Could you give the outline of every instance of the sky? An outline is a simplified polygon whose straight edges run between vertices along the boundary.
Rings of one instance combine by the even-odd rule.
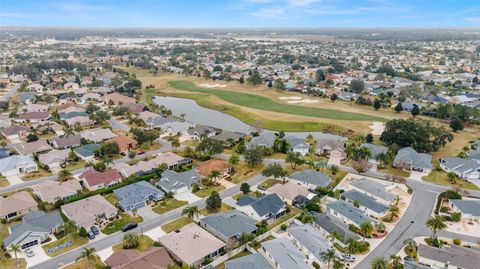
[[[118,27],[163,27],[167,28],[238,27],[272,28],[281,27],[446,27],[463,27],[480,26],[480,0],[127,0],[79,0],[75,1],[59,0],[0,0],[0,26],[53,26]]]

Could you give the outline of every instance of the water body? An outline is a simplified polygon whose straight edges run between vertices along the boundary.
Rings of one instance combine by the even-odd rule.
[[[168,109],[171,110],[174,115],[179,116],[184,113],[185,117],[185,120],[197,124],[205,125],[230,131],[248,133],[255,131],[255,128],[230,115],[214,110],[202,107],[195,102],[194,100],[181,98],[155,96],[152,101],[160,106],[162,105]],[[337,135],[320,132],[285,132],[287,136],[292,136],[300,138],[306,138],[310,133],[316,139],[329,139],[346,141],[348,138]],[[275,132],[277,131],[264,130],[264,132]]]

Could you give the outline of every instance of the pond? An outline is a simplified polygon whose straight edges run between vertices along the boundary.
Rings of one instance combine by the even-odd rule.
[[[218,111],[205,108],[197,104],[194,100],[172,97],[155,96],[152,101],[160,106],[162,105],[168,109],[171,110],[174,115],[179,116],[183,114],[186,121],[187,121],[197,124],[205,125],[230,131],[248,133],[255,131],[254,127],[249,125],[230,115]],[[293,136],[299,138],[306,138],[310,133],[316,139],[329,139],[346,141],[347,138],[337,135],[320,132],[286,132],[286,136]],[[264,132],[276,132],[269,130],[264,130]]]

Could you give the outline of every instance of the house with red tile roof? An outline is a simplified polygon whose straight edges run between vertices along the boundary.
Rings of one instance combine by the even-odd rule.
[[[121,174],[115,169],[108,169],[102,172],[96,171],[92,169],[89,169],[80,174],[78,178],[83,186],[89,190],[92,191],[100,189],[118,184],[121,182],[122,178]]]

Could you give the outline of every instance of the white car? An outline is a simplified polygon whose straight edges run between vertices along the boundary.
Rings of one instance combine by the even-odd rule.
[[[34,252],[30,249],[25,249],[24,251],[27,257],[31,257],[35,256]]]
[[[349,254],[343,254],[342,257],[343,255],[343,260],[346,262],[355,262],[356,258]]]

